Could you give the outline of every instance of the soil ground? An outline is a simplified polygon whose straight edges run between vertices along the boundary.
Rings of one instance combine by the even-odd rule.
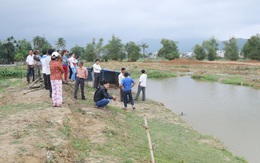
[[[20,85],[6,88],[0,95],[0,162],[34,163],[39,162],[77,162],[79,155],[79,151],[75,149],[75,144],[77,147],[77,142],[73,141],[73,146],[70,138],[72,135],[78,139],[83,138],[87,138],[89,142],[102,144],[108,141],[104,133],[107,128],[107,119],[111,118],[113,113],[109,111],[103,111],[94,107],[92,99],[94,92],[90,82],[86,89],[87,101],[76,100],[72,98],[73,84],[67,84],[63,85],[63,104],[61,108],[52,108],[51,100],[48,96],[48,90],[43,89],[26,93],[28,91],[25,78]],[[167,71],[174,71],[180,73],[192,72],[203,74],[226,74],[246,76],[248,80],[259,86],[260,69],[260,63],[255,61],[251,62],[202,62],[186,59],[177,59],[179,60],[154,62],[147,60],[144,62],[102,62],[101,67],[114,70],[119,70],[124,67],[133,72],[138,72],[142,69],[147,69],[148,71],[152,69]],[[187,128],[190,128],[180,118],[179,116],[169,112],[162,104],[148,100],[144,102],[136,102],[136,108],[138,108],[137,114],[141,116],[146,115],[148,119],[156,118],[165,120],[170,123],[181,124]],[[88,151],[88,157],[84,157],[83,162],[118,162],[120,158],[100,157],[95,157],[95,151]],[[223,148],[222,144],[215,141],[211,140],[200,140],[212,145],[216,148]],[[122,102],[117,101],[111,103],[112,107],[123,108]],[[114,87],[109,90],[114,94],[118,95],[118,88]],[[142,162],[148,162],[146,157]],[[93,63],[88,63],[85,65],[90,65]]]

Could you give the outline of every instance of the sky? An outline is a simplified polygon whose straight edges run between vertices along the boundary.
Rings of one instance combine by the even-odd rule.
[[[164,38],[176,41],[186,39],[208,39],[213,36],[219,40],[227,40],[233,36],[237,38],[249,38],[260,31],[260,12],[259,8],[260,4],[259,0],[184,0],[43,0],[0,0],[0,40],[4,40],[12,35],[16,40],[25,39],[32,41],[33,37],[38,36],[45,37],[53,46],[60,36],[66,40],[67,46],[72,47],[76,45],[84,46],[94,38],[98,39],[103,38],[105,42],[109,41],[113,35],[121,39],[123,43],[131,41],[136,42],[147,39],[160,39]]]

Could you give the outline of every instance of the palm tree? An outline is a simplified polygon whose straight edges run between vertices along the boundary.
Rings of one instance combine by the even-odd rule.
[[[33,38],[33,41],[34,49],[39,49],[42,45],[42,38],[39,36],[37,36]]]
[[[58,37],[58,40],[55,45],[56,45],[57,49],[65,49],[66,45],[66,40],[65,42],[64,38],[60,37],[59,39]]]
[[[146,43],[141,43],[140,47],[142,48],[142,52],[144,59],[145,57],[145,49],[149,47],[150,46]]]

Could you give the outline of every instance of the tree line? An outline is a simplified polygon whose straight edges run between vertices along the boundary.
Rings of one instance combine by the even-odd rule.
[[[148,43],[143,43],[139,45],[132,41],[125,44],[123,44],[121,39],[113,35],[105,46],[103,38],[96,40],[95,38],[84,47],[76,45],[70,49],[70,52],[74,52],[76,56],[79,56],[83,59],[89,61],[94,61],[97,57],[105,61],[113,60],[120,61],[126,59],[130,61],[137,61],[141,57],[145,58],[146,56],[145,49],[149,47]],[[40,52],[44,49],[50,49],[50,48],[62,50],[66,48],[66,43],[65,39],[61,37],[57,39],[54,46],[49,43],[45,37],[37,36],[33,37],[32,43],[24,39],[18,41],[12,36],[5,40],[0,42],[0,63],[12,63],[15,61],[24,61],[28,54],[28,50],[31,49],[39,50]],[[233,37],[226,41],[224,43],[225,58],[234,61],[242,57],[246,59],[260,60],[260,34],[252,35],[248,40],[243,47],[241,52],[239,52],[237,43],[235,38]],[[209,39],[204,41],[201,45],[197,44],[194,46],[193,57],[198,60],[202,60],[207,59],[211,61],[218,59],[217,52],[218,48],[218,44],[216,39],[213,37]],[[164,58],[170,60],[181,57],[180,55],[177,44],[174,40],[161,39],[162,48],[158,50],[158,57]]]

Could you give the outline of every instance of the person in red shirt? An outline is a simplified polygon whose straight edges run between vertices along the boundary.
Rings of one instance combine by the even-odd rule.
[[[53,107],[61,107],[62,101],[62,75],[64,72],[64,68],[63,70],[62,64],[59,60],[59,53],[57,52],[53,52],[51,57],[52,61],[50,63],[50,76],[52,91],[52,97]]]

